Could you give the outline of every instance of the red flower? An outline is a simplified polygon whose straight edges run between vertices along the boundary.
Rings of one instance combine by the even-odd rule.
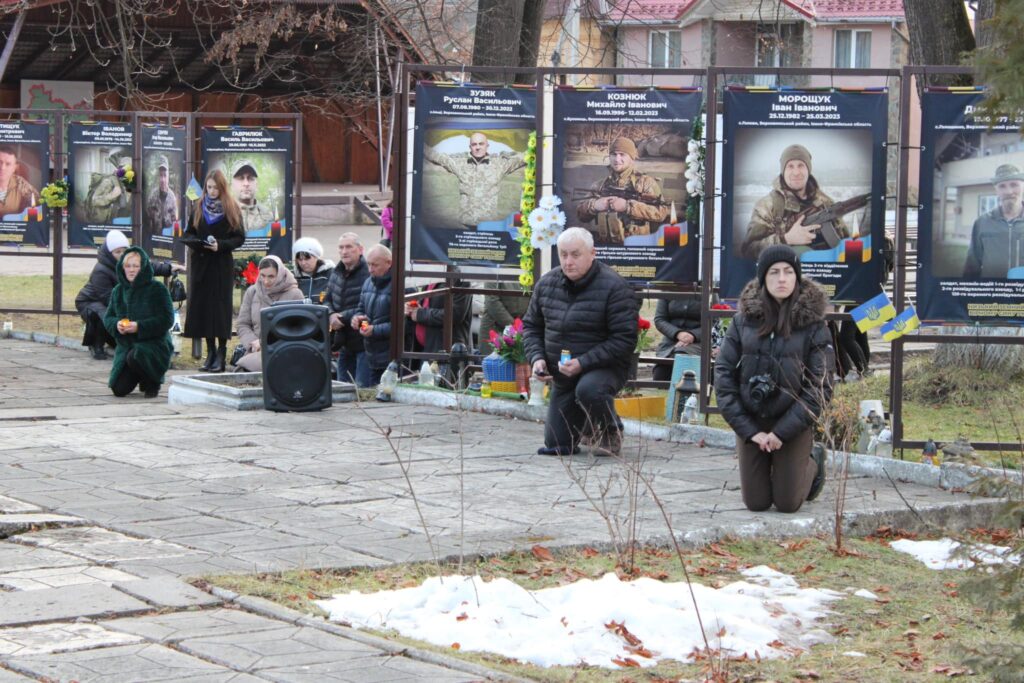
[[[249,286],[255,284],[259,275],[259,270],[255,262],[250,261],[247,267],[243,270],[242,274]]]
[[[645,319],[641,317],[638,317],[638,329],[643,330],[649,330],[651,326],[650,321]]]

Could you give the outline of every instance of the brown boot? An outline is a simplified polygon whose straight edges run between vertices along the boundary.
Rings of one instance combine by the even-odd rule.
[[[594,445],[592,452],[594,456],[611,457],[615,457],[621,455],[622,441],[622,434],[620,430],[615,428],[610,428],[604,431],[599,442]]]

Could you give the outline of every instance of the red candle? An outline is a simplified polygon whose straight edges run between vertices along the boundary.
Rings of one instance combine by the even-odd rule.
[[[283,237],[285,235],[285,231],[282,225],[279,221],[276,220],[271,223],[271,234],[273,235],[275,231],[279,231],[279,236]]]
[[[183,233],[181,229],[180,221],[176,220],[173,223],[173,227],[172,232],[174,237],[181,237]]]
[[[681,229],[680,225],[674,224],[664,226],[664,244],[666,247],[671,246],[678,246]]]
[[[845,240],[845,260],[847,264],[862,263],[863,245],[862,240],[852,239]]]
[[[37,220],[37,221],[41,220],[40,213],[36,206],[30,206],[27,210],[27,221]]]

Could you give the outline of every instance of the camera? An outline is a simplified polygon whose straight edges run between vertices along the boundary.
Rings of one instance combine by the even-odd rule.
[[[777,386],[771,375],[765,374],[759,374],[749,378],[748,383],[750,391],[750,398],[758,407],[775,393]]]

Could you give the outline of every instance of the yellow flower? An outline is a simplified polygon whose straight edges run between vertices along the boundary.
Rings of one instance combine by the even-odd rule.
[[[532,245],[527,242],[522,244],[521,245],[520,251],[523,256],[532,256],[534,249]],[[526,236],[528,240],[530,236]]]
[[[520,274],[519,278],[519,282],[522,287],[527,288],[531,287],[533,284],[533,277],[532,273],[525,272]]]

